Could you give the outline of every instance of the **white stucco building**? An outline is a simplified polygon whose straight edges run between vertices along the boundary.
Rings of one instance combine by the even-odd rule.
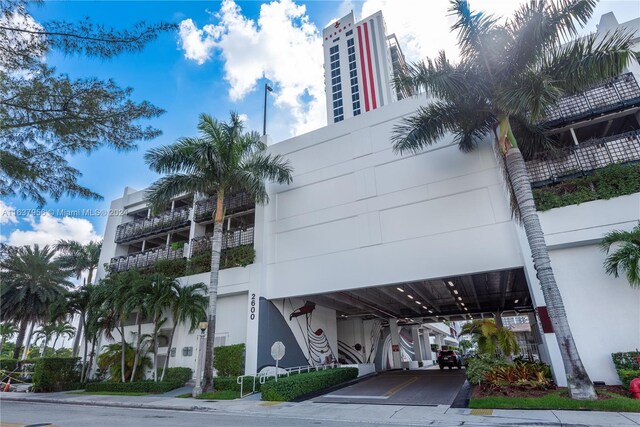
[[[217,335],[219,344],[246,343],[246,371],[250,374],[274,363],[268,351],[275,340],[284,342],[288,351],[280,366],[318,365],[331,360],[375,365],[378,370],[401,367],[401,361],[431,361],[430,343],[456,346],[455,333],[443,323],[504,314],[528,316],[532,328],[530,345],[541,359],[551,365],[558,385],[566,385],[562,362],[523,230],[512,219],[501,174],[489,140],[472,153],[462,153],[447,137],[421,154],[400,156],[392,152],[390,140],[395,124],[429,100],[421,95],[388,104],[352,118],[270,146],[268,151],[288,157],[295,171],[292,185],[268,185],[270,204],[260,207],[239,195],[227,201],[224,249],[253,245],[255,257],[248,266],[227,268],[220,271]],[[629,230],[640,220],[640,193],[552,209],[539,213],[557,280],[577,346],[591,380],[619,384],[610,353],[640,348],[640,293],[621,278],[608,277],[602,266],[605,254],[597,247],[602,235],[614,229]],[[569,141],[566,158],[528,161],[533,186],[550,186],[568,177],[587,174],[610,163],[640,162],[640,75],[637,62],[626,74],[580,95],[567,100],[550,116],[555,134]],[[110,264],[112,269],[150,268],[157,259],[178,259],[206,254],[212,205],[187,196],[174,202],[168,212],[152,220],[143,199],[145,193],[128,188],[110,205],[113,211],[123,210],[127,214],[108,218],[100,264]],[[195,366],[197,336],[179,328],[173,350],[169,349],[170,366]],[[208,282],[208,271],[179,278],[182,283]],[[98,277],[108,274],[101,268]]]

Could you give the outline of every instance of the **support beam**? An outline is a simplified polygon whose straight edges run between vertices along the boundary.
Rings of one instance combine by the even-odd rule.
[[[475,286],[475,282],[472,276],[467,276],[469,281],[470,281],[470,286],[473,296],[476,307],[479,311],[481,308]]]
[[[440,307],[433,302],[433,298],[428,290],[424,289],[426,286],[421,287],[417,284],[407,284],[407,287],[420,297],[425,302],[424,306],[429,306],[435,310],[438,314],[440,311]]]
[[[418,309],[414,307],[418,305],[414,301],[406,297],[406,294],[402,293],[403,298],[392,291],[384,288],[378,288],[380,291],[392,299],[409,309],[415,313],[419,316],[423,316],[422,309],[418,310]]]
[[[348,304],[340,302],[336,300],[328,298],[323,295],[313,295],[304,298],[306,299],[320,305],[336,310],[347,313],[353,312],[353,307]]]
[[[395,369],[402,369],[400,350],[400,341],[398,323],[397,319],[389,319],[390,337],[391,337],[392,351],[391,351],[393,367]]]

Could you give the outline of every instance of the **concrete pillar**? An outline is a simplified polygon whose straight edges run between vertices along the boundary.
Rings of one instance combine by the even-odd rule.
[[[420,331],[418,326],[413,326],[412,329],[413,345],[414,355],[415,361],[421,362],[423,360],[421,340],[420,337]]]
[[[424,351],[423,352],[424,360],[432,361],[432,355],[430,339],[430,335],[427,329],[423,329],[423,347]]]
[[[499,311],[495,313],[494,312],[494,317],[495,323],[498,328],[502,328],[503,326],[502,317],[502,313],[503,312]]]
[[[400,349],[400,344],[399,329],[397,323],[397,319],[389,319],[389,324],[391,340],[392,349],[391,353],[392,357],[392,369],[402,369]],[[395,348],[398,351],[394,351]]]

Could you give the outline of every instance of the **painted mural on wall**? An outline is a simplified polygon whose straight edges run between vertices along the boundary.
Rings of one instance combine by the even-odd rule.
[[[391,338],[389,328],[385,328],[383,336],[380,340],[379,351],[378,357],[376,361],[376,368],[379,370],[398,368],[393,366],[393,360]],[[413,347],[413,337],[410,329],[405,328],[401,328],[399,332],[400,344],[400,358],[402,362],[407,362],[415,360],[415,353]]]
[[[354,337],[353,334],[342,334],[340,340],[338,340],[338,350],[339,354],[338,359],[341,363],[349,364],[370,363],[374,363],[382,331],[382,321],[378,319],[363,321],[357,318],[358,326],[362,327],[362,333],[358,337]]]
[[[261,298],[258,348],[258,370],[271,366],[275,364],[270,355],[270,348],[274,341],[282,341],[286,347],[286,351],[284,359],[280,361],[279,366],[284,367],[304,366],[308,365],[315,366],[338,362],[337,346],[336,311],[320,306],[316,306],[315,302],[293,298],[288,298],[268,301]]]

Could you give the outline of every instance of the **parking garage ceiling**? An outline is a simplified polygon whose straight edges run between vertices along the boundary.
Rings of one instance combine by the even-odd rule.
[[[359,316],[365,318],[379,318],[418,319],[422,322],[438,322],[442,320],[465,320],[491,316],[496,312],[526,313],[533,310],[532,303],[523,269],[519,268],[509,270],[497,271],[437,279],[398,283],[375,287],[307,296],[303,298],[329,308],[335,309],[339,317]]]

